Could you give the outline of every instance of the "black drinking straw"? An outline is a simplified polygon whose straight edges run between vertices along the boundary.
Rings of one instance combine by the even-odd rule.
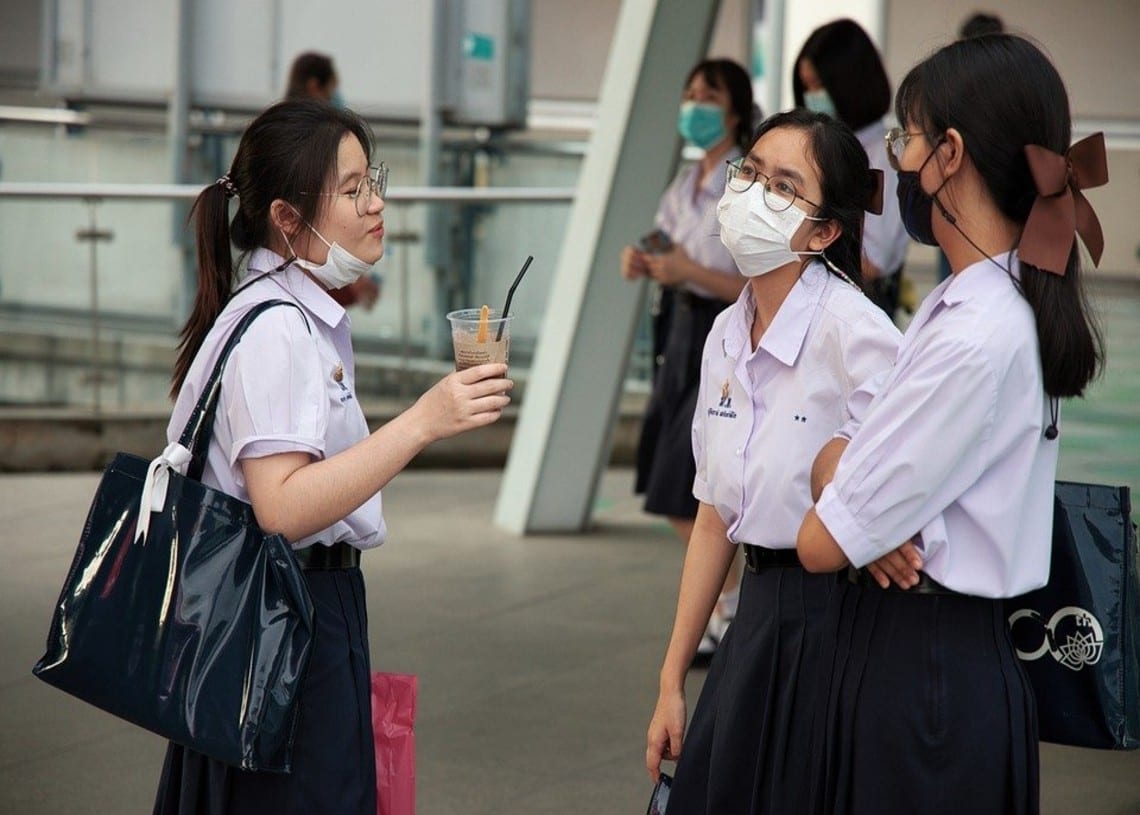
[[[522,267],[509,289],[499,325],[496,336],[496,342],[501,341],[502,334],[505,324],[505,318],[507,317],[511,301],[516,288],[533,260],[533,256],[528,255]]]

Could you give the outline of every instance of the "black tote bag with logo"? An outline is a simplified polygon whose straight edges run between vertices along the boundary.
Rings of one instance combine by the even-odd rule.
[[[1057,481],[1055,491],[1052,555],[1049,583],[1044,587],[1006,602],[1015,648],[1028,672],[1037,698],[1040,740],[1074,746],[1109,749],[1134,749],[1140,746],[1140,576],[1137,569],[1137,534],[1131,521],[1129,488]]]
[[[314,629],[312,604],[302,572],[285,538],[259,530],[250,505],[200,483],[225,361],[249,325],[263,310],[289,302],[275,299],[253,308],[231,333],[181,437],[153,462],[120,452],[104,472],[53,615],[45,653],[32,670],[41,679],[104,710],[222,762],[248,770],[289,771],[299,692],[309,660]]]

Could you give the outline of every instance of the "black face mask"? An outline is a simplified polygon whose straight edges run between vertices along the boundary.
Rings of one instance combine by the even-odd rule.
[[[896,173],[898,178],[897,193],[901,218],[908,235],[918,243],[931,246],[937,245],[932,226],[932,211],[933,199],[922,190],[919,171],[905,171],[901,170]]]
[[[941,139],[924,161],[917,171],[897,170],[898,181],[897,192],[901,218],[907,232],[913,240],[924,245],[937,246],[938,244],[933,232],[932,221],[932,209],[937,193],[945,185],[946,181],[931,195],[926,194],[922,189],[920,177],[921,171],[933,156],[941,142]],[[945,215],[945,210],[939,205]]]

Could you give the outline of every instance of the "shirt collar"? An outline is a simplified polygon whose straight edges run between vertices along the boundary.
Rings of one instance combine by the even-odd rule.
[[[829,274],[822,264],[812,260],[806,267],[778,310],[772,323],[761,337],[760,348],[788,367],[793,366],[802,348],[813,317],[829,280]],[[751,327],[755,313],[755,304],[750,283],[746,284],[737,302],[738,306],[726,326],[723,351],[737,360],[750,343]]]
[[[734,145],[724,156],[720,167],[715,169],[706,176],[700,189],[700,195],[708,197],[714,197],[719,200],[724,191],[727,167],[724,162],[734,161],[743,155],[740,149]],[[700,164],[698,162],[693,164],[690,171],[695,177],[700,171]]]
[[[759,346],[788,367],[793,366],[804,343],[812,319],[829,279],[829,272],[819,263],[814,260],[808,263],[800,277],[779,308],[775,317],[761,339]]]
[[[1017,279],[1020,278],[1019,263],[1015,250],[992,259],[986,258],[967,267],[957,274],[950,277],[943,285],[939,292],[939,302],[948,307],[971,300],[991,297],[994,292],[1010,283],[1005,267],[1008,263],[1010,273]]]
[[[293,297],[311,313],[331,328],[338,326],[347,316],[345,309],[328,295],[324,289],[305,273],[296,263],[291,263],[281,272],[275,271],[286,259],[267,248],[259,248],[251,253],[248,263],[247,278],[253,278],[260,274],[266,274],[269,281],[276,283]]]

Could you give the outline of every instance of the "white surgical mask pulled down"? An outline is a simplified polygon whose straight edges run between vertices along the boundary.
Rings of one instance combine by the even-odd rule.
[[[744,192],[726,190],[717,207],[721,241],[733,257],[741,273],[748,277],[757,277],[798,260],[804,255],[823,255],[822,251],[796,251],[791,248],[791,240],[805,219],[822,220],[808,216],[794,204],[781,212],[773,212],[764,202],[762,185],[755,184]]]
[[[370,271],[375,264],[362,260],[345,249],[336,242],[330,243],[313,227],[307,224],[316,236],[329,247],[326,261],[319,265],[299,257],[289,241],[288,236],[284,236],[290,251],[295,257],[294,262],[307,271],[324,286],[328,289],[337,289],[351,284]]]

